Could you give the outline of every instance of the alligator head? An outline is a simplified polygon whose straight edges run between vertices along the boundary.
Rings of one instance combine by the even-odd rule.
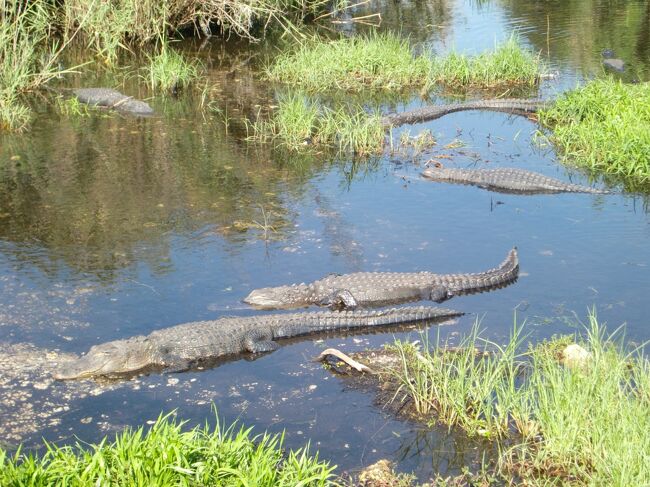
[[[151,356],[147,352],[146,337],[138,336],[124,340],[117,340],[94,346],[84,355],[75,360],[62,364],[59,370],[54,373],[53,377],[58,380],[64,380],[86,378],[98,376],[111,376],[136,372],[151,365]]]
[[[428,168],[424,170],[421,174],[425,178],[436,181],[442,181],[449,180],[457,178],[457,171],[450,171],[447,169],[442,167],[438,168]]]
[[[313,303],[314,299],[314,289],[310,286],[303,283],[301,284],[295,284],[288,286],[270,287],[253,290],[243,301],[253,306],[258,309],[267,309],[290,308],[305,306]]]

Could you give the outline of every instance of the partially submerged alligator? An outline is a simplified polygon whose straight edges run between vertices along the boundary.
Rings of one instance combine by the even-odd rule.
[[[454,274],[437,274],[429,272],[406,273],[392,272],[362,272],[340,275],[331,275],[308,284],[297,284],[253,290],[243,301],[259,309],[287,309],[313,305],[328,306],[339,309],[388,305],[420,300],[429,300],[440,302],[457,295],[478,293],[506,286],[517,280],[519,267],[517,249],[513,248],[499,267],[478,273]]]
[[[523,115],[533,113],[549,104],[550,102],[538,99],[488,99],[486,100],[480,100],[442,105],[433,105],[399,113],[387,115],[382,118],[381,122],[384,127],[399,126],[405,124],[413,124],[436,119],[448,114],[461,111],[474,110],[484,110],[497,111]]]
[[[335,311],[308,313],[278,314],[244,317],[231,317],[208,321],[186,323],[156,331],[146,336],[137,336],[122,340],[117,340],[94,346],[87,353],[76,360],[66,363],[54,374],[54,378],[61,380],[94,377],[116,377],[159,369],[171,372],[187,370],[204,362],[247,352],[252,353],[272,352],[280,347],[275,340],[331,331],[342,331],[355,328],[374,327],[419,322],[439,321],[464,314],[457,311],[443,308],[422,306],[377,310]]]
[[[69,94],[77,98],[79,102],[94,106],[118,110],[122,112],[138,116],[146,116],[154,114],[154,110],[145,102],[123,94],[113,89],[107,88],[77,88],[69,89],[65,88],[61,89],[46,86],[46,89],[59,93],[64,93]]]
[[[472,185],[502,193],[519,194],[550,194],[564,192],[574,192],[598,194],[609,194],[610,191],[564,182],[538,173],[520,169],[512,168],[478,169],[432,168],[427,168],[420,174],[427,179],[435,181]]]

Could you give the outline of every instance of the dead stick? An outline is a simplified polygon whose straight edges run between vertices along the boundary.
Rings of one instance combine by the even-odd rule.
[[[353,359],[349,356],[342,352],[333,348],[329,348],[320,353],[320,355],[315,359],[318,361],[324,361],[327,356],[332,355],[336,357],[351,367],[360,372],[367,372],[371,374],[375,374],[373,370],[367,366]]]

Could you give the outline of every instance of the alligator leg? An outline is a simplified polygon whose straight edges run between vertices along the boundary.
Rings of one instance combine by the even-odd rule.
[[[423,296],[424,299],[428,299],[435,302],[440,303],[449,299],[454,296],[452,295],[445,286],[433,286],[429,291],[428,296]]]
[[[189,361],[178,356],[170,353],[166,353],[163,357],[163,363],[165,364],[164,371],[166,373],[172,373],[183,372],[189,370],[191,365]]]
[[[345,289],[338,289],[322,300],[319,304],[323,306],[329,306],[333,310],[341,310],[346,309],[351,310],[356,309],[358,305],[357,301],[350,291]]]
[[[272,336],[269,331],[259,330],[251,330],[246,333],[243,342],[244,349],[249,352],[254,353],[271,352],[277,350],[280,346],[279,344],[272,340]]]

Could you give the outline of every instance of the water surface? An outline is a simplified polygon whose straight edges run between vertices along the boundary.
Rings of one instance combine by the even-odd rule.
[[[523,197],[419,180],[418,175],[428,161],[463,167],[518,167],[583,184],[592,184],[583,174],[561,166],[552,148],[541,144],[534,121],[499,113],[457,113],[432,122],[399,129],[415,135],[426,128],[437,137],[437,145],[419,154],[402,151],[361,162],[330,155],[296,154],[246,142],[241,119],[272,103],[277,89],[260,80],[256,58],[272,49],[215,40],[203,46],[188,46],[207,64],[214,86],[210,97],[222,112],[198,109],[200,96],[154,97],[152,104],[160,115],[143,120],[99,113],[87,118],[65,118],[44,107],[31,133],[0,136],[0,383],[0,433],[6,445],[37,445],[41,438],[96,441],[102,434],[155,419],[160,412],[177,408],[179,416],[198,422],[212,417],[212,403],[224,418],[287,434],[287,446],[299,446],[308,440],[344,471],[387,457],[399,461],[400,470],[416,471],[424,480],[434,472],[454,472],[479,457],[485,446],[442,428],[428,429],[394,418],[373,403],[372,394],[351,389],[311,359],[329,345],[349,351],[380,346],[396,337],[418,338],[418,332],[392,331],[376,334],[297,341],[259,359],[233,361],[210,370],[155,376],[106,385],[89,382],[53,383],[38,366],[63,354],[83,352],[96,343],[151,331],[183,322],[255,313],[239,301],[253,288],[314,280],[332,272],[393,271],[477,272],[498,264],[515,244],[519,250],[522,276],[515,285],[490,293],[456,298],[445,304],[468,313],[454,323],[428,331],[454,340],[479,318],[489,337],[505,341],[514,319],[526,322],[533,339],[576,330],[575,322],[593,308],[612,329],[626,323],[627,338],[639,342],[650,339],[647,325],[650,219],[643,194],[596,195],[568,194]],[[611,47],[630,65],[623,78],[648,80],[648,2],[589,2],[457,1],[380,3],[384,29],[400,29],[417,43],[440,52],[453,48],[478,53],[515,32],[560,75],[543,83],[539,93],[547,98],[602,72],[600,50]],[[402,109],[428,103],[416,97],[385,109]],[[135,82],[126,91],[146,97],[147,91]],[[351,32],[365,28],[354,24],[343,27]],[[100,72],[96,80],[111,79]]]

